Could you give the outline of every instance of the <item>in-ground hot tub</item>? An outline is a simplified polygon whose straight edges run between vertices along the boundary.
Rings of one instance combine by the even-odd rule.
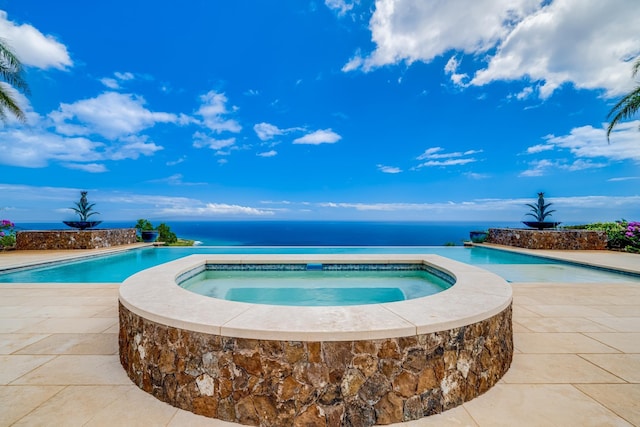
[[[249,425],[362,425],[385,424],[416,419],[450,409],[483,393],[496,383],[509,368],[513,352],[510,285],[492,273],[436,255],[193,255],[137,273],[125,281],[120,288],[120,360],[129,376],[140,388],[177,407],[211,417]],[[304,264],[421,264],[456,283],[448,289],[432,296],[381,304],[318,307],[280,306],[234,302],[198,295],[179,287],[176,282],[205,269],[207,264],[275,264],[279,263]]]
[[[233,301],[261,304],[292,306],[334,306],[376,304],[399,301],[431,295],[447,289],[454,283],[453,278],[423,264],[397,263],[374,264],[314,263],[290,263],[262,264],[207,264],[203,271],[193,271],[177,279],[178,284],[183,288],[202,295]]]

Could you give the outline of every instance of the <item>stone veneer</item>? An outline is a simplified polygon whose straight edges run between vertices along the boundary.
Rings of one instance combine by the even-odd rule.
[[[523,229],[504,229],[490,228],[486,243],[488,243],[532,249],[569,250],[603,250],[607,249],[607,234],[603,231],[581,230],[545,230]]]
[[[115,246],[132,244],[137,242],[137,236],[136,229],[132,228],[120,229],[99,229],[77,230],[54,230],[32,231],[19,231],[16,235],[16,250],[57,250],[80,249],[92,249],[107,248]]]
[[[450,409],[485,392],[499,380],[509,368],[513,356],[512,315],[511,303],[498,314],[472,324],[442,331],[403,337],[367,340],[310,342],[248,339],[197,332],[157,323],[140,316],[119,304],[120,328],[119,332],[120,360],[128,375],[139,387],[171,405],[210,417],[248,425],[273,426],[367,426],[413,420]]]

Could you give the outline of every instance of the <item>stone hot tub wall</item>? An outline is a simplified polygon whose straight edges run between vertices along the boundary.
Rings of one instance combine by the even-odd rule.
[[[115,246],[132,244],[137,242],[137,236],[135,228],[129,228],[125,229],[100,229],[78,230],[56,230],[34,231],[19,231],[16,236],[16,250],[57,250],[80,249],[92,249],[107,248]]]
[[[187,330],[157,323],[137,315],[120,304],[119,309],[120,326],[119,337],[121,363],[129,376],[139,387],[171,405],[213,418],[250,425],[273,426],[303,425],[308,426],[366,426],[413,420],[452,408],[485,392],[501,378],[510,366],[513,353],[511,305],[494,316],[470,325],[437,332],[405,337],[367,340],[319,342],[263,340],[228,337]]]
[[[490,228],[486,243],[490,243],[532,249],[567,250],[603,250],[607,249],[607,234],[603,231],[579,230],[545,230],[523,229],[504,229]]]

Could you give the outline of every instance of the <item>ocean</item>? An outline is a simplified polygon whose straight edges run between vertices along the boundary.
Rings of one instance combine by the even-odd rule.
[[[519,222],[413,222],[349,221],[165,221],[153,220],[155,226],[164,221],[178,237],[193,240],[204,246],[427,246],[462,245],[464,241],[469,240],[469,231],[505,227],[523,227]],[[17,230],[71,229],[61,223],[16,223]],[[105,221],[97,228],[127,228],[135,226],[135,222],[111,222]]]

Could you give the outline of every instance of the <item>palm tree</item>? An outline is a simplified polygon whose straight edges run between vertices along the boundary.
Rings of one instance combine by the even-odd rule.
[[[608,118],[613,117],[607,129],[607,139],[609,142],[610,134],[619,121],[634,116],[640,109],[640,84],[635,89],[625,96],[612,108],[607,117]],[[635,77],[640,69],[640,58],[638,58],[633,66],[632,76]]]
[[[0,39],[0,76],[3,80],[14,88],[20,90],[26,94],[30,92],[27,84],[23,77],[23,68],[21,63],[13,51],[4,40]],[[0,119],[6,122],[6,110],[8,110],[21,121],[26,121],[26,116],[18,104],[10,90],[7,90],[6,86],[0,85]]]

